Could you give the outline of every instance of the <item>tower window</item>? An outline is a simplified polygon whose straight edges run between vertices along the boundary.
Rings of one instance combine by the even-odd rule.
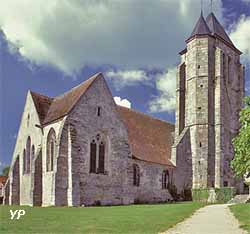
[[[202,147],[202,143],[201,142],[199,143],[200,147]]]
[[[198,69],[200,69],[200,65],[198,65]]]
[[[203,108],[199,107],[198,106],[198,110],[201,110]]]
[[[98,107],[97,110],[97,116],[101,116],[101,107]]]
[[[203,84],[201,84],[200,87],[203,88]]]

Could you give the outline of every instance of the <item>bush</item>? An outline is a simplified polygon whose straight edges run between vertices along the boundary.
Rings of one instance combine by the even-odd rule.
[[[195,201],[204,202],[208,202],[208,199],[210,194],[210,190],[213,189],[214,189],[216,195],[215,200],[216,203],[225,203],[232,199],[235,195],[235,188],[231,187],[224,187],[222,188],[206,188],[196,189],[192,189],[192,200]]]
[[[209,193],[210,189],[208,188],[204,188],[200,189],[192,189],[192,200],[195,201],[203,202],[207,202],[209,195]]]
[[[216,197],[216,201],[219,203],[225,203],[232,199],[235,196],[236,192],[235,188],[231,187],[224,187],[222,188],[215,188]]]

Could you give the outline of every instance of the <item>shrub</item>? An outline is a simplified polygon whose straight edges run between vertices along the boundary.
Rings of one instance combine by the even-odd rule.
[[[214,189],[216,195],[215,200],[216,203],[225,203],[232,199],[235,195],[235,188],[231,187],[225,187],[221,188],[207,188],[196,189],[192,189],[192,200],[195,201],[204,202],[208,202],[208,200],[210,192],[211,189]]]

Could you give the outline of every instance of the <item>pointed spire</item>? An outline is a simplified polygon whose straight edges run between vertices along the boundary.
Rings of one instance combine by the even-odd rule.
[[[201,10],[201,14],[198,21],[197,22],[190,37],[189,38],[189,39],[197,35],[204,35],[211,34],[210,30],[203,16],[203,14]]]
[[[207,16],[206,21],[206,22],[212,34],[212,35],[216,35],[220,37],[224,40],[231,44],[232,46],[233,44],[231,40],[225,31],[223,27],[219,22],[215,16],[213,12],[212,12]]]

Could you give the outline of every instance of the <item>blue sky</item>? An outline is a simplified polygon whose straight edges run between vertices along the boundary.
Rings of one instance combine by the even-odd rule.
[[[131,0],[121,1],[77,0],[73,1],[65,0],[45,0],[9,0],[4,3],[0,10],[0,74],[1,84],[0,89],[1,97],[0,107],[1,113],[0,144],[0,169],[10,163],[14,147],[27,92],[29,89],[50,96],[56,96],[66,91],[80,83],[96,72],[103,72],[114,96],[126,99],[130,102],[133,108],[170,122],[174,122],[175,67],[179,62],[178,52],[185,48],[185,40],[191,32],[200,14],[200,0],[163,0],[155,1],[143,0],[135,2]],[[250,0],[214,0],[213,10],[233,40],[236,46],[245,53],[241,60],[246,66],[246,79],[247,95],[250,90],[250,71],[249,67],[250,57]],[[209,1],[204,0],[203,10],[205,17],[209,12]]]

